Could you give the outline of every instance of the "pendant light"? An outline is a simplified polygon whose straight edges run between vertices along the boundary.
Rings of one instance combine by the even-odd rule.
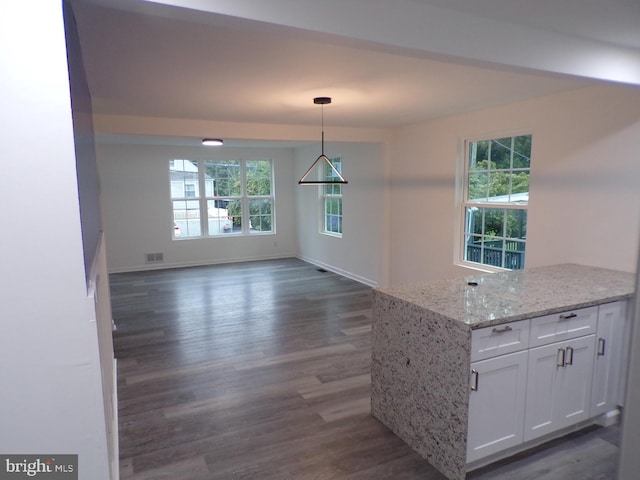
[[[322,126],[321,149],[321,154],[302,177],[298,183],[301,185],[321,185],[342,184],[346,184],[348,183],[336,168],[331,161],[324,153],[324,114],[323,109],[324,105],[331,103],[332,99],[329,97],[317,97],[313,99],[314,104],[318,104],[322,106]],[[338,178],[338,180],[306,180],[309,175],[318,163],[322,163],[325,162],[329,165],[333,172]]]

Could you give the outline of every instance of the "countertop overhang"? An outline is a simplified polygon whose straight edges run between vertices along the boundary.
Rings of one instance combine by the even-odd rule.
[[[374,294],[387,295],[424,309],[449,320],[467,325],[470,329],[474,329],[572,310],[627,299],[633,296],[635,289],[635,275],[627,272],[575,264],[562,264],[519,270],[482,274],[427,283],[375,289]]]

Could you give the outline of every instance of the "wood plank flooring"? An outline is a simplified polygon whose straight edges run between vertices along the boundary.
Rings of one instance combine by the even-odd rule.
[[[295,259],[110,275],[115,326],[114,346],[118,364],[121,479],[222,480],[303,480],[346,479],[443,480],[443,476],[370,415],[370,366],[371,288]],[[469,479],[613,480],[617,458],[617,429],[593,429],[574,438],[470,474]]]

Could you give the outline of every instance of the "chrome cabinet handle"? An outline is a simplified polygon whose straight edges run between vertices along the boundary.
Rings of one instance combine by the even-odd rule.
[[[573,318],[577,317],[577,314],[575,313],[570,313],[572,314],[565,315],[561,315],[560,314],[559,319],[564,320]]]
[[[565,365],[573,365],[573,356],[574,350],[572,347],[568,346],[567,348],[566,346],[566,361]]]
[[[478,370],[472,369],[471,373],[472,377],[472,381],[471,390],[474,391],[478,391],[479,374]]]
[[[497,327],[492,329],[492,332],[495,333],[502,333],[510,331],[512,331],[512,327],[511,327],[507,325],[508,326],[506,326],[499,328]]]
[[[556,360],[556,365],[559,367],[564,367],[565,365],[565,351],[563,348],[559,348],[557,353]]]
[[[598,346],[597,355],[600,356],[604,356],[605,354],[605,350],[606,342],[604,338],[599,338],[598,341]]]

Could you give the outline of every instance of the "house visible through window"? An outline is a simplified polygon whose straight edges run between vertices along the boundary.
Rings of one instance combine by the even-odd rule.
[[[273,233],[274,223],[273,169],[271,160],[171,160],[169,164],[174,238],[207,237],[223,235],[245,235],[263,233]]]
[[[465,183],[462,213],[464,224],[464,233],[462,259],[466,262],[507,269],[524,269],[525,256],[532,135],[526,135],[510,137],[468,142],[465,172]]]
[[[321,194],[323,217],[323,221],[322,232],[339,236],[343,233],[342,227],[342,184],[321,185]],[[325,162],[322,172],[322,180],[327,181],[334,181],[339,179],[329,164]],[[335,158],[330,160],[336,169],[342,174],[342,162],[341,158]]]
[[[178,231],[180,237],[196,237],[201,236],[200,216],[199,187],[199,180],[198,163],[187,160],[174,160],[170,162],[170,183],[172,204],[174,225],[174,237],[178,236]]]

